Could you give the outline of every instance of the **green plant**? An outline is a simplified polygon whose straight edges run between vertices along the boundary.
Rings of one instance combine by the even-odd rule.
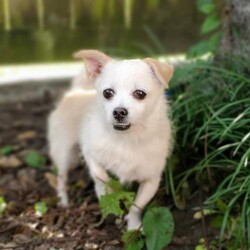
[[[121,185],[117,180],[112,179],[107,183],[106,188],[107,194],[102,196],[100,199],[100,205],[102,212],[103,216],[105,217],[111,214],[118,216],[120,216],[124,214],[129,208],[132,204],[134,200],[134,196],[135,196],[134,192],[130,192],[123,189]],[[112,192],[108,192],[111,188]]]
[[[176,127],[176,145],[174,155],[179,160],[167,169],[168,190],[171,190],[175,198],[182,195],[184,186],[196,182],[196,186],[202,188],[211,194],[205,203],[208,208],[221,214],[221,223],[220,246],[226,244],[224,240],[230,238],[230,245],[226,249],[248,249],[250,245],[250,173],[249,163],[250,151],[250,132],[249,128],[250,120],[250,82],[249,78],[250,72],[248,68],[249,63],[241,58],[225,58],[224,65],[217,66],[209,61],[195,63],[187,66],[193,74],[184,75],[190,71],[184,68],[183,72],[178,72],[173,82],[174,87],[173,116]],[[224,204],[223,213],[221,204]],[[180,166],[180,173],[177,166]],[[180,67],[177,71],[182,71]]]
[[[171,242],[173,234],[174,226],[173,218],[171,212],[165,207],[151,207],[144,214],[142,224],[145,235],[147,249],[154,250],[160,250]]]
[[[36,151],[33,151],[29,152],[25,158],[25,161],[27,165],[33,168],[40,168],[44,166],[46,162],[46,158],[37,152]]]
[[[125,246],[125,250],[139,250],[143,249],[144,245],[144,240],[145,240],[143,235],[142,235],[141,231],[137,230],[132,230],[125,232],[122,236],[122,241],[124,242]]]
[[[13,151],[13,150],[12,146],[8,145],[5,146],[0,149],[0,153],[3,155],[8,155],[12,153]]]
[[[6,207],[6,202],[4,198],[5,197],[0,196],[0,216],[1,218]]]
[[[188,57],[194,57],[201,56],[209,52],[214,52],[217,50],[221,36],[221,32],[217,29],[221,26],[221,22],[218,16],[216,7],[215,0],[197,0],[197,4],[198,10],[204,14],[206,16],[201,28],[201,34],[203,35],[207,35],[207,37],[206,38],[190,48],[187,54]]]
[[[34,208],[36,212],[36,213],[38,216],[42,216],[43,215],[47,212],[48,208],[45,202],[43,201],[35,203]]]
[[[174,228],[174,224],[172,215],[170,211],[165,207],[155,207],[149,206],[143,216],[142,225],[143,231],[139,231],[141,229],[128,231],[123,234],[122,239],[125,245],[125,250],[141,250],[145,246],[151,250],[160,250],[171,242],[172,237]],[[129,209],[133,202],[135,196],[134,192],[129,192],[123,189],[120,183],[116,180],[110,180],[107,184],[107,191],[114,191],[101,197],[100,204],[104,217],[110,214],[113,214],[119,216],[124,215]],[[121,203],[123,204],[121,207]]]
[[[216,203],[217,213],[216,212],[217,215],[213,217],[212,222],[211,220],[210,226],[217,229],[222,229],[221,232],[224,231],[222,236],[224,237],[219,241],[215,242],[217,249],[223,245],[224,248],[231,250],[237,249],[241,246],[241,249],[246,249],[247,245],[245,241],[244,236],[245,230],[241,230],[242,219],[240,214],[234,213],[230,213],[225,222],[225,213],[226,215],[229,208],[228,205],[223,202],[222,200],[218,200]],[[239,241],[241,241],[240,245]]]

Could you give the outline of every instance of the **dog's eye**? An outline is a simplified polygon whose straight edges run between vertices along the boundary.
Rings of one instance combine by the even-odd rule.
[[[141,100],[143,100],[146,96],[147,95],[144,91],[140,90],[135,90],[137,91],[134,91],[133,95],[136,99]]]
[[[105,89],[103,92],[103,96],[107,99],[111,99],[114,95],[114,90],[110,89]]]

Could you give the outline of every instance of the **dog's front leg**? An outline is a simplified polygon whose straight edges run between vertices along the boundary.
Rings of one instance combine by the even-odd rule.
[[[159,178],[155,179],[149,179],[144,181],[140,184],[134,205],[131,206],[129,213],[126,218],[127,220],[128,225],[127,226],[128,230],[130,230],[139,229],[141,225],[141,215],[142,211],[144,208],[153,197],[155,194],[158,188],[160,180]]]
[[[89,157],[86,161],[89,167],[91,176],[93,179],[95,183],[95,189],[97,197],[99,198],[103,195],[105,194],[105,184],[109,179],[109,177],[107,173],[94,159],[90,158]]]

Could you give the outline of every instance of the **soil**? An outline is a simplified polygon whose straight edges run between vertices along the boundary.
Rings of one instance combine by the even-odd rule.
[[[13,150],[9,156],[0,155],[0,195],[5,199],[7,206],[0,220],[0,249],[36,250],[63,249],[67,250],[78,249],[95,249],[112,250],[125,249],[120,238],[126,227],[125,223],[111,216],[103,220],[93,188],[93,184],[88,176],[86,167],[82,165],[71,171],[69,187],[70,207],[66,209],[57,207],[57,201],[55,189],[55,176],[53,172],[53,165],[50,160],[47,153],[46,130],[46,122],[48,114],[54,106],[55,100],[46,95],[45,96],[30,100],[6,103],[2,103],[0,107],[0,149],[10,144]],[[174,215],[175,225],[175,233],[171,244],[167,249],[173,250],[178,249],[184,250],[194,249],[199,239],[208,237],[205,221],[193,219],[194,212],[193,208],[201,206],[199,195],[195,195],[189,200],[186,210],[179,210],[175,207],[171,196],[166,196],[164,186],[161,187],[155,198],[155,202],[160,205],[168,206]],[[46,157],[46,164],[40,168],[32,168],[25,162],[25,158],[29,152],[34,150]],[[34,204],[40,201],[45,201],[49,209],[43,216],[38,216],[35,211]]]

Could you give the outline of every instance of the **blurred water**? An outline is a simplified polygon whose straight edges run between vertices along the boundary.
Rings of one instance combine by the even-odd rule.
[[[31,5],[31,0],[22,0],[25,7],[21,8],[19,4],[21,0],[12,0],[12,20],[12,30],[7,32],[4,29],[3,13],[0,9],[0,64],[66,61],[71,60],[71,56],[74,51],[85,48],[95,48],[100,49],[115,56],[128,57],[183,53],[193,44],[199,40],[199,29],[202,18],[196,10],[196,0],[182,1],[184,0],[158,0],[155,6],[149,5],[145,6],[146,1],[138,0],[134,3],[131,15],[131,29],[125,28],[124,11],[124,7],[121,0],[117,0],[115,8],[113,10],[100,5],[103,0],[85,0],[83,1],[75,0],[76,8],[76,29],[72,30],[70,23],[70,17],[67,3],[71,0],[55,0],[51,1],[45,0],[45,14],[44,18],[45,30],[39,29],[35,7],[34,0]],[[100,4],[92,7],[94,2]],[[16,7],[14,12],[13,5]],[[106,11],[112,11],[112,13]]]

